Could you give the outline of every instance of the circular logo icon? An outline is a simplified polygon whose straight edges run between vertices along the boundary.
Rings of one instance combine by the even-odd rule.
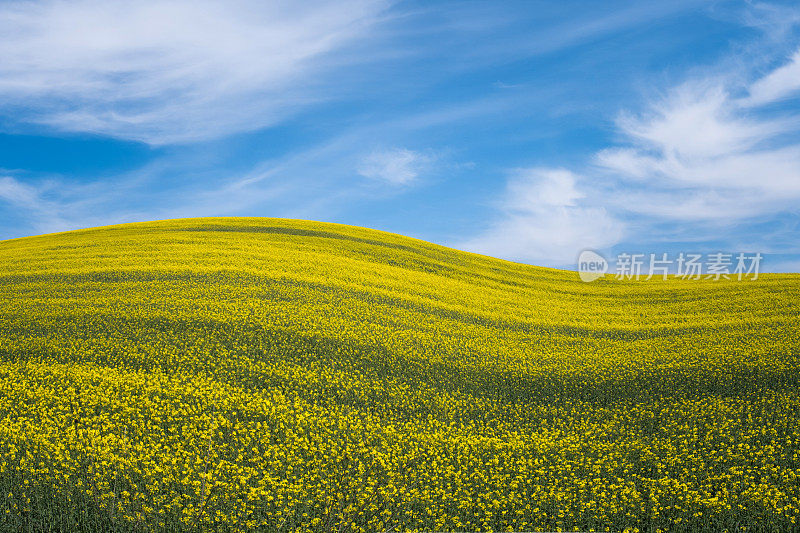
[[[578,271],[580,279],[585,282],[590,282],[603,277],[608,270],[608,263],[603,256],[592,250],[583,250],[578,257]]]

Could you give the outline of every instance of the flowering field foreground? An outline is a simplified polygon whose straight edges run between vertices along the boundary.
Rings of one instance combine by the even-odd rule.
[[[757,281],[579,281],[575,273],[516,264],[462,252],[387,233],[339,225],[274,219],[222,218],[131,224],[0,242],[0,529],[27,531],[324,531],[491,530],[788,531],[800,528],[800,275],[761,275]]]

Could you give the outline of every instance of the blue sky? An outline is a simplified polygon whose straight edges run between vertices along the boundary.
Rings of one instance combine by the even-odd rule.
[[[800,271],[800,8],[790,2],[631,1],[399,2],[364,0],[289,2],[179,0],[127,2],[91,0],[4,1],[0,1],[0,239],[116,223],[193,216],[275,216],[347,223],[400,233],[467,250],[540,265],[572,267],[579,252],[588,247],[605,253],[762,252],[766,271]]]

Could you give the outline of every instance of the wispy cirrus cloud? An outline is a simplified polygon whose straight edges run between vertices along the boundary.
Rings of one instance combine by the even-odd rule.
[[[736,221],[789,209],[800,196],[800,144],[792,140],[791,134],[800,132],[800,117],[788,117],[778,120],[757,115],[750,106],[743,106],[722,87],[693,83],[674,89],[667,99],[653,103],[645,113],[639,116],[623,115],[618,122],[618,130],[628,141],[628,146],[605,149],[596,155],[595,162],[606,172],[605,179],[618,182],[618,189],[626,188],[627,192],[609,202],[618,209],[663,219],[691,221],[716,220]],[[630,187],[630,181],[639,183]]]
[[[322,97],[314,88],[315,78],[326,72],[320,60],[367,33],[387,4],[384,0],[347,0],[335,3],[312,0],[308,2],[233,0],[225,3],[208,0],[143,0],[135,2],[88,0],[70,1],[46,0],[37,2],[8,2],[0,4],[0,97],[2,112],[18,123],[33,122],[66,131],[89,132],[158,144],[204,140],[235,132],[254,130],[274,123],[296,108]]]
[[[592,154],[591,163],[579,173],[553,168],[536,168],[511,178],[499,204],[497,219],[479,236],[464,244],[468,249],[509,258],[564,266],[584,248],[605,248],[625,242],[625,238],[637,234],[657,243],[657,239],[716,240],[722,227],[754,225],[800,214],[800,116],[785,114],[778,120],[762,108],[795,95],[800,88],[799,51],[786,63],[747,85],[748,98],[732,97],[737,73],[731,73],[730,79],[694,79],[668,90],[665,97],[653,98],[641,113],[622,112],[615,124],[621,142]],[[780,242],[781,253],[799,253],[796,242],[790,250],[784,235],[775,230],[758,244],[765,251],[775,251],[769,241]],[[741,238],[727,230],[723,233],[730,244]]]
[[[10,176],[2,176],[0,179],[0,199],[13,205],[27,207],[38,207],[40,203],[36,189]]]
[[[746,105],[761,105],[770,103],[790,97],[800,91],[800,49],[794,53],[789,61],[785,64],[774,70],[752,84],[749,89],[749,97],[741,102]]]
[[[58,201],[49,197],[53,183],[47,183],[36,186],[24,182],[11,175],[0,176],[0,202],[1,212],[15,213],[20,218],[33,217],[36,221],[36,229],[42,232],[53,232],[65,229],[73,229],[64,217],[68,209]]]
[[[391,148],[393,149],[377,150],[372,152],[362,158],[357,170],[360,175],[370,179],[381,181],[398,186],[411,184],[423,173],[431,168],[436,158],[432,155],[410,150],[403,148]]]
[[[313,0],[306,2],[109,0],[17,0],[0,4],[0,125],[5,133],[20,133],[19,152],[0,144],[0,165],[13,169],[0,185],[0,224],[15,235],[131,220],[209,215],[264,215],[324,219],[380,227],[508,258],[555,266],[571,264],[580,248],[625,245],[632,239],[651,247],[670,239],[703,239],[712,248],[739,238],[774,249],[796,248],[797,170],[800,166],[800,140],[796,39],[800,13],[796,6],[755,3],[740,7],[689,0],[669,3],[618,1],[607,4],[546,4],[442,1],[431,5],[387,0]],[[91,132],[116,138],[105,145],[134,146],[119,139],[166,146],[141,149],[136,169],[122,150],[104,163],[89,164],[99,153],[86,136],[62,132]],[[38,165],[37,157],[53,147],[62,151],[60,164]],[[634,104],[638,87],[655,82],[659,85],[641,106]],[[43,136],[75,139],[68,145],[48,142]],[[686,73],[687,83],[674,83],[680,72]]]

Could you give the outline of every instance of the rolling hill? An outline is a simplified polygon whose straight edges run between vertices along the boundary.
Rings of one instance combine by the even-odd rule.
[[[264,218],[207,218],[118,225],[0,242],[0,492],[0,527],[7,530],[170,531],[263,529],[268,531],[543,530],[797,530],[800,517],[800,275],[763,275],[756,281],[617,281],[611,277],[585,284],[573,272],[534,267],[467,253],[392,234],[336,224]]]

